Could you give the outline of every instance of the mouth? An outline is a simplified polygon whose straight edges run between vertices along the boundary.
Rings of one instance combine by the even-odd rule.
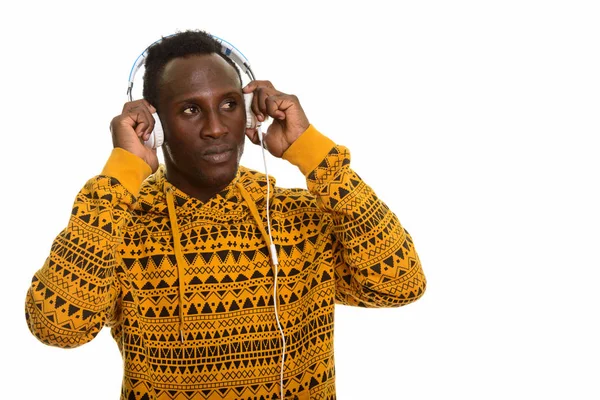
[[[216,145],[218,146],[211,147],[204,150],[201,154],[201,158],[211,163],[220,163],[225,162],[229,160],[233,153],[233,149],[229,146],[225,145]]]

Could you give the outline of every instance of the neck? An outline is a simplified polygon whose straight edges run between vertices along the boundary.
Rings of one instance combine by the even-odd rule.
[[[205,182],[201,179],[195,179],[193,180],[189,179],[184,175],[180,173],[174,168],[168,168],[167,166],[165,174],[167,181],[180,190],[189,196],[193,197],[205,203],[228,186],[231,182],[231,180],[224,182]]]

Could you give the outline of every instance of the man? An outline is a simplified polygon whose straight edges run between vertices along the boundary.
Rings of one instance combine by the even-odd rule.
[[[350,168],[349,150],[334,143],[311,126],[297,98],[277,91],[269,81],[252,81],[242,89],[239,73],[208,33],[187,31],[165,39],[149,49],[144,80],[144,99],[127,103],[111,123],[114,148],[101,174],[89,180],[76,197],[68,227],[56,238],[46,263],[34,276],[26,304],[28,326],[43,343],[63,347],[75,347],[93,339],[104,325],[109,325],[125,361],[121,399],[335,399],[333,337],[334,303],[366,307],[389,307],[405,305],[419,298],[425,290],[425,279],[411,239],[392,212]],[[260,143],[256,129],[246,129],[243,93],[254,93],[251,107],[258,120],[274,119],[264,137],[267,151],[296,165],[307,178],[308,190],[277,188],[261,174],[238,165],[247,135],[254,144]],[[155,151],[141,144],[153,131],[155,110],[161,119],[165,137],[163,148],[165,166],[159,166]],[[271,236],[276,254],[269,254]],[[265,209],[269,192],[269,221]]]

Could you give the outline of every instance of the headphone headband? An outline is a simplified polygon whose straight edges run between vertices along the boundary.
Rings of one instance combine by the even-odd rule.
[[[255,79],[254,73],[253,73],[248,60],[234,45],[227,41],[214,35],[209,35],[215,40],[221,44],[221,53],[235,63],[251,80]],[[136,59],[130,71],[128,82],[127,94],[129,101],[133,101],[132,92],[135,76],[141,67],[143,66],[148,55],[148,50],[155,44],[160,42],[166,38],[176,35],[172,34],[157,40],[147,47]]]

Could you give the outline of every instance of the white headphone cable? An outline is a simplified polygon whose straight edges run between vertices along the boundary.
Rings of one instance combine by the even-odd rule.
[[[270,252],[274,267],[274,308],[277,325],[281,335],[282,341],[282,355],[280,373],[280,383],[281,399],[284,400],[284,385],[283,381],[284,373],[284,366],[286,346],[286,342],[285,337],[278,313],[277,288],[278,260],[275,246],[273,242],[270,219],[270,190],[269,177],[267,167],[265,151],[265,146],[263,140],[263,134],[260,124],[256,128],[258,133],[262,152],[263,161],[267,183],[266,213],[267,221],[267,226],[270,244]]]

